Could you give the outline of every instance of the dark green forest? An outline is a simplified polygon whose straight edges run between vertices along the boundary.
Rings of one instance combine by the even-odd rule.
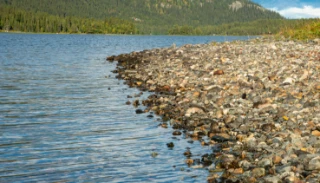
[[[47,13],[39,12],[33,12],[21,10],[14,8],[6,6],[0,6],[0,30],[7,31],[5,32],[12,31],[30,32],[45,33],[82,33],[103,34],[132,34],[136,33],[136,29],[132,21],[123,20],[116,18],[106,18],[103,20],[97,20],[86,18],[80,18],[69,16],[62,16],[51,15]]]
[[[0,0],[0,30],[6,31],[65,33],[124,34],[160,34],[183,35],[252,35],[273,34],[303,25],[310,20],[291,20],[285,19],[277,13],[266,9],[255,3],[249,0],[66,0]]]
[[[134,23],[135,30],[130,29],[129,33],[150,34],[165,34],[172,33],[175,25],[179,27],[189,26],[197,29],[204,29],[209,26],[217,26],[228,23],[238,22],[247,22],[254,21],[258,19],[284,19],[278,13],[265,9],[259,5],[254,3],[249,0],[160,0],[67,0],[0,0],[0,7],[6,6],[13,8],[17,11],[23,12],[28,16],[35,16],[40,22],[43,17],[49,17],[51,24],[56,27],[50,29],[50,26],[42,26],[42,29],[37,27],[29,30],[38,32],[50,30],[50,32],[55,32],[60,29],[64,32],[74,32],[78,30],[85,33],[89,32],[98,33],[113,33],[110,29],[106,30],[106,27],[102,24],[107,20],[117,20],[119,25]],[[17,25],[8,25],[8,23],[2,23],[2,25],[9,26],[16,30]],[[63,22],[70,22],[70,18],[74,22],[71,25]],[[113,31],[116,33],[129,32],[128,31],[122,31]],[[95,22],[94,25],[89,25],[88,21]],[[202,34],[211,31],[201,30]],[[26,29],[19,29],[22,31],[28,30]],[[55,23],[60,20],[62,23]],[[6,16],[3,12],[1,16]],[[125,28],[115,28],[116,30]],[[14,11],[10,14],[16,14]],[[34,23],[38,23],[34,19]],[[80,28],[83,26],[88,28]]]

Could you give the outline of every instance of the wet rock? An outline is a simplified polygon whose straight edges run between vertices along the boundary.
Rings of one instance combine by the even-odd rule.
[[[147,118],[151,118],[155,117],[151,114],[147,115]]]
[[[173,148],[174,147],[174,143],[172,142],[168,143],[167,144],[168,149],[169,148]]]
[[[151,155],[153,158],[157,157],[158,155],[158,153],[156,152],[152,152]]]
[[[182,134],[180,131],[174,131],[173,134],[174,136],[178,136]]]
[[[145,112],[141,109],[136,109],[136,112],[135,110],[136,114],[141,114]]]
[[[186,162],[189,166],[190,165],[194,163],[194,160],[192,159],[187,159]]]
[[[135,100],[132,105],[135,107],[139,106],[140,104],[139,100]]]
[[[192,155],[192,152],[191,154],[190,150],[188,150],[184,152],[184,156],[189,157],[193,156]]]
[[[226,142],[230,140],[229,138],[226,138],[222,136],[216,135],[212,137],[211,136],[211,140],[213,140],[220,143],[222,142]]]

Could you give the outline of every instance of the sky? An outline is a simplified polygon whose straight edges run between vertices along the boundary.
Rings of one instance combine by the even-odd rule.
[[[320,0],[251,0],[263,6],[264,7],[278,12],[283,16],[287,18],[320,18]]]

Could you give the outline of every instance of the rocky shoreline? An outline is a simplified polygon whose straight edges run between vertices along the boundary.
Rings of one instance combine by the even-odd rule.
[[[207,182],[266,182],[270,183],[285,182],[299,183],[320,181],[320,40],[315,40],[307,42],[287,41],[280,41],[269,38],[258,38],[254,40],[204,44],[148,50],[108,57],[107,60],[118,62],[115,72],[118,78],[124,79],[129,86],[139,88],[143,91],[151,91],[155,93],[142,101],[133,101],[133,105],[137,106],[141,103],[146,108],[143,112],[153,111],[163,119],[160,125],[164,127],[171,126],[174,130],[173,135],[179,135],[183,133],[188,137],[199,140],[203,146],[212,146],[212,154],[203,154],[201,159],[192,158],[192,149],[183,153],[186,157],[186,163],[191,166],[207,168],[210,173]],[[169,143],[167,147],[175,145]]]

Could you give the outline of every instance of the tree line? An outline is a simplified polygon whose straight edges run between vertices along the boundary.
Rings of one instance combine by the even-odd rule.
[[[116,17],[122,20],[126,20],[130,22],[134,22],[139,34],[168,34],[168,32],[175,25],[182,26],[187,25],[193,27],[201,27],[202,30],[207,26],[216,26],[233,22],[247,22],[259,19],[284,19],[276,12],[265,9],[259,5],[247,0],[40,0],[0,0],[0,6],[4,5],[21,9],[21,10],[35,12],[43,12],[63,18],[68,17],[75,17],[87,19],[103,20],[107,17]],[[240,3],[241,7],[235,9],[231,6],[236,2]]]
[[[78,33],[101,34],[135,34],[137,30],[133,22],[117,18],[106,18],[102,20],[91,19],[87,18],[82,18],[70,16],[61,16],[51,15],[47,13],[41,12],[37,12],[27,11],[8,6],[0,6],[0,30],[5,31],[18,31],[25,32],[48,33]]]
[[[294,37],[294,34],[299,35],[298,32],[307,34],[309,29],[309,33],[313,31],[313,34],[320,34],[319,26],[319,19],[260,19],[262,20],[257,20],[249,22],[236,22],[225,24],[217,25],[199,26],[195,26],[197,27],[186,25],[182,26],[176,25],[170,29],[169,28],[168,34],[173,35],[255,35],[278,34],[280,31],[282,35],[289,37],[289,36]],[[306,27],[303,29],[299,28],[301,27]]]

